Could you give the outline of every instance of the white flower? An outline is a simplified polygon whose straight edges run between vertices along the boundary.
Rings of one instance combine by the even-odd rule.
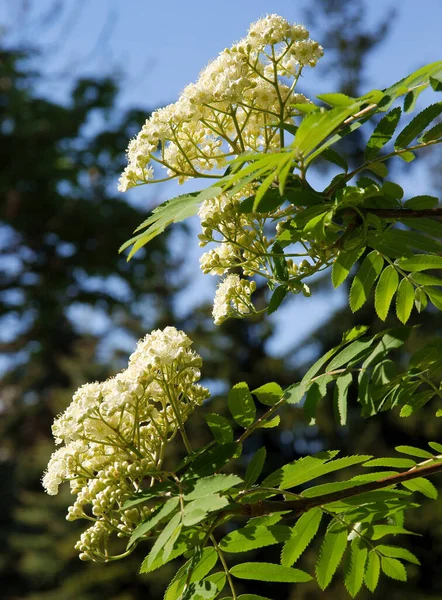
[[[241,280],[239,276],[235,274],[229,274],[219,284],[215,295],[212,316],[213,314],[214,322],[217,326],[222,323],[230,316],[238,316],[248,314],[254,313],[254,308],[250,300],[250,296],[257,287],[254,281]]]
[[[322,53],[322,46],[308,38],[309,31],[300,24],[291,24],[280,16],[272,14],[252,24],[246,37],[230,48],[223,50],[201,73],[197,81],[184,89],[178,101],[154,112],[128,147],[128,164],[119,181],[119,191],[125,191],[131,187],[154,180],[152,162],[158,161],[166,170],[169,178],[177,178],[180,184],[187,179],[223,167],[230,156],[247,151],[271,152],[280,148],[278,121],[291,123],[296,114],[288,98],[295,95],[294,85],[281,81],[278,77],[298,78],[303,66],[315,66]]]
[[[50,495],[56,494],[61,483],[68,480],[76,500],[69,509],[67,518],[71,520],[93,516],[96,520],[95,525],[83,534],[77,546],[84,560],[108,560],[108,537],[116,530],[119,536],[130,536],[133,530],[148,514],[150,509],[143,507],[128,511],[122,510],[123,503],[138,490],[143,480],[161,468],[165,444],[172,439],[194,409],[208,397],[208,390],[196,383],[200,378],[201,357],[189,348],[193,342],[182,332],[170,326],[161,331],[157,329],[140,341],[130,358],[128,368],[105,382],[84,385],[77,390],[70,405],[54,422],[53,431],[56,442],[66,444],[52,455],[43,478],[43,486]],[[84,508],[91,504],[90,511]]]

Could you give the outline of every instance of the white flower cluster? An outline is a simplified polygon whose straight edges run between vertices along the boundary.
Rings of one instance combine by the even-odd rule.
[[[250,298],[251,295],[256,288],[256,283],[253,281],[249,281],[242,279],[236,274],[228,274],[220,283],[217,289],[214,300],[213,313],[214,323],[218,325],[225,321],[230,316],[246,315],[253,314],[255,310]]]
[[[130,358],[128,368],[114,377],[102,383],[87,384],[79,388],[65,412],[54,421],[53,430],[56,443],[65,445],[52,455],[42,483],[48,494],[57,494],[59,485],[69,480],[72,493],[76,495],[75,503],[69,508],[67,519],[85,518],[95,522],[82,536],[76,546],[83,560],[105,561],[110,559],[109,537],[114,533],[119,537],[130,536],[133,530],[151,510],[143,506],[122,510],[122,504],[139,490],[145,478],[152,478],[161,467],[166,445],[183,426],[190,413],[208,397],[208,390],[196,383],[200,377],[201,357],[190,349],[191,341],[184,333],[170,326],[161,331],[157,329],[140,341]]]
[[[120,180],[119,190],[124,191],[143,182],[163,181],[154,179],[153,162],[167,168],[167,178],[177,178],[180,183],[191,177],[220,177],[218,173],[207,174],[225,166],[228,160],[245,152],[266,153],[278,151],[284,146],[285,124],[293,124],[293,118],[300,114],[295,105],[309,101],[301,94],[295,93],[296,85],[304,67],[314,67],[323,53],[322,46],[309,38],[309,32],[304,26],[291,23],[278,15],[272,14],[252,24],[245,38],[224,51],[203,70],[197,82],[186,87],[177,102],[153,113],[128,147],[128,165]],[[262,276],[276,285],[287,284],[286,272],[290,279],[288,286],[295,292],[306,291],[298,279],[315,271],[315,265],[300,268],[289,257],[276,256],[272,248],[281,225],[293,216],[293,208],[278,208],[267,213],[241,211],[239,205],[244,199],[255,194],[257,190],[249,184],[236,195],[225,193],[205,200],[200,207],[199,214],[203,231],[199,237],[201,247],[213,242],[217,245],[203,254],[200,263],[202,271],[214,275],[227,275],[218,288],[213,309],[214,323],[219,324],[229,317],[241,317],[256,312],[250,298],[256,284],[231,274],[231,269],[239,269],[243,277]],[[294,256],[309,257],[309,251],[304,243],[303,252]],[[282,281],[280,265],[283,260],[285,264]]]
[[[246,151],[265,152],[280,149],[283,130],[278,124],[292,121],[297,112],[293,104],[307,101],[303,95],[294,92],[297,81],[304,66],[314,67],[323,53],[321,45],[309,38],[309,32],[304,26],[290,23],[278,15],[270,15],[252,24],[246,37],[229,49],[225,49],[201,74],[197,82],[186,87],[177,102],[154,112],[128,147],[128,164],[119,181],[119,190],[124,191],[136,185],[154,180],[153,161],[165,166],[169,178],[177,177],[180,182],[224,166],[228,158]],[[286,84],[280,77],[289,78]]]

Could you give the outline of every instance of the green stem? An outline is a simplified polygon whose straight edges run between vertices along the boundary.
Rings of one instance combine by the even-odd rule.
[[[223,554],[213,535],[214,534],[210,534],[210,538],[222,564],[224,570],[226,574],[227,579],[232,595],[232,600],[237,600],[237,595],[234,586],[233,581]]]

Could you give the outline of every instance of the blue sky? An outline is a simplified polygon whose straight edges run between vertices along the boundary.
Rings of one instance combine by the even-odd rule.
[[[243,36],[251,22],[270,12],[275,12],[293,21],[304,22],[303,11],[308,4],[307,0],[226,0],[215,2],[191,0],[167,0],[159,3],[140,0],[64,0],[64,8],[52,26],[49,18],[50,10],[59,4],[57,0],[27,0],[31,10],[23,11],[26,0],[0,0],[0,20],[9,42],[33,42],[43,50],[44,71],[53,77],[42,92],[61,101],[66,100],[71,80],[79,75],[118,73],[123,86],[119,102],[122,108],[133,105],[150,108],[174,101],[185,86],[196,79],[202,68],[221,50]],[[414,0],[366,2],[368,24],[373,27],[394,5],[398,13],[390,36],[370,57],[367,73],[367,86],[383,88],[420,66],[441,59],[440,27],[442,20],[442,2],[438,0],[422,0],[419,4]],[[310,299],[297,298],[277,315],[280,334],[272,343],[272,351],[282,351],[295,341],[301,339],[346,300],[340,293],[330,293]],[[195,243],[188,260],[188,273],[193,276],[198,295],[188,289],[180,300],[185,310],[198,299],[212,298],[214,279],[201,274],[198,267],[199,251],[195,235]],[[309,90],[316,93],[334,91],[334,80],[327,75],[327,53],[317,67],[304,77]],[[427,193],[425,172],[414,172],[413,193]],[[137,195],[137,200],[151,206],[154,198],[158,199],[158,192],[148,188]],[[161,199],[175,195],[177,191],[171,186],[160,191]],[[291,324],[289,337],[282,334],[287,318]],[[321,42],[320,32],[311,30],[311,36]]]
[[[270,12],[275,12],[293,21],[303,22],[303,11],[309,0],[223,0],[219,2],[168,0],[159,3],[142,0],[65,0],[61,19],[55,19],[52,28],[47,18],[42,28],[42,19],[58,0],[0,0],[0,23],[14,33],[10,38],[30,41],[47,50],[44,66],[49,73],[70,70],[70,75],[105,72],[110,68],[121,69],[125,74],[121,102],[152,106],[173,100],[187,84],[195,79],[206,63],[222,49],[243,36],[251,22]],[[421,65],[441,58],[440,27],[442,20],[442,2],[438,0],[422,0],[419,4],[414,0],[366,2],[366,15],[369,25],[375,25],[391,6],[396,6],[397,15],[391,34],[382,47],[370,57],[369,74],[378,87],[384,87],[400,73],[406,74]],[[311,77],[310,85],[325,81],[324,58],[321,71],[318,67]],[[21,8],[26,3],[35,9],[25,13]],[[63,85],[54,86],[51,92],[58,95]],[[311,30],[311,36],[321,42],[319,33]]]

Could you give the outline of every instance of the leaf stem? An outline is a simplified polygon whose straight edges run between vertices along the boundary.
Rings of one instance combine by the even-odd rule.
[[[210,538],[222,564],[224,570],[226,574],[227,579],[230,589],[232,593],[232,600],[237,600],[237,597],[232,578],[223,554],[213,534],[210,534]]]

